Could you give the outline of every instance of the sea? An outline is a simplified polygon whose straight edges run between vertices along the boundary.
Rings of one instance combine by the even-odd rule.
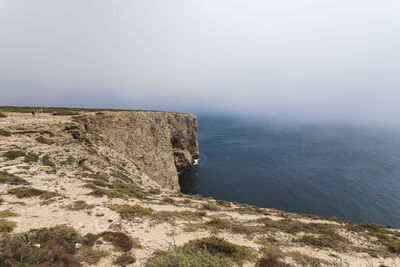
[[[199,128],[198,137],[200,152],[200,158],[195,167],[180,174],[181,192],[192,194],[200,194],[207,197],[249,204],[304,214],[315,214],[325,217],[335,216],[345,220],[357,222],[372,222],[393,227],[400,228],[400,131],[391,128],[357,126],[323,123],[281,122],[277,120],[248,120],[241,118],[210,116],[199,116]]]

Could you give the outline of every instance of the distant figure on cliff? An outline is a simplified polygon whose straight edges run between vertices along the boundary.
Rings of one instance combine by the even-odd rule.
[[[35,110],[32,110],[32,115],[35,116]]]

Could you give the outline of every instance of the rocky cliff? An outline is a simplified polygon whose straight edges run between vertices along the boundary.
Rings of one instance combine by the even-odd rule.
[[[163,187],[174,190],[179,190],[178,172],[194,166],[194,159],[199,158],[199,152],[197,138],[198,125],[196,115],[190,114],[144,111],[138,111],[134,112],[122,112],[114,113],[108,112],[98,115],[84,116],[76,121],[81,123],[80,134],[92,135],[88,139],[98,145],[108,146],[118,153],[129,159],[137,166],[138,170],[143,172]]]

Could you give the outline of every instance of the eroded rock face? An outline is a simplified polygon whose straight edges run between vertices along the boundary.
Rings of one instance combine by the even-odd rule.
[[[196,116],[191,114],[143,111],[109,113],[99,116],[94,115],[82,118],[83,127],[81,127],[87,134],[97,136],[97,138],[91,138],[92,141],[105,145],[118,152],[123,154],[134,162],[140,171],[145,173],[163,187],[175,190],[179,190],[178,171],[192,167],[195,159],[199,158],[197,135],[198,125]]]

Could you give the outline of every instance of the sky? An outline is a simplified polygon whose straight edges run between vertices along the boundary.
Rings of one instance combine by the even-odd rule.
[[[52,0],[0,0],[0,105],[91,107],[168,110],[204,114],[231,114],[266,117],[375,123],[400,124],[400,1],[396,0],[226,0],[85,0],[56,1]]]

